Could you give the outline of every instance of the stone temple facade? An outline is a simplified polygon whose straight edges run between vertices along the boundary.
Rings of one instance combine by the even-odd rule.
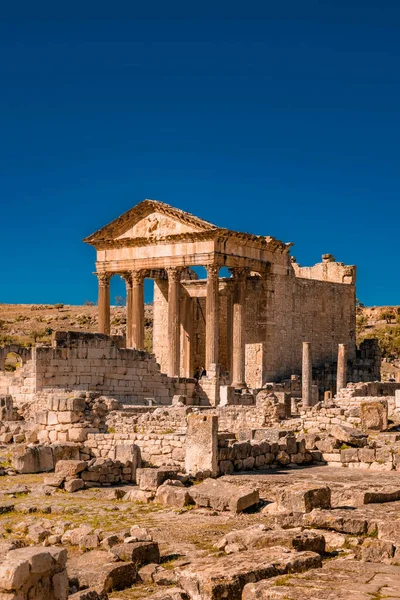
[[[96,272],[99,285],[99,333],[110,334],[110,279],[114,274],[125,278],[127,294],[127,314],[126,347],[143,351],[144,339],[144,278],[154,279],[154,326],[153,351],[162,371],[170,377],[192,378],[201,374],[205,395],[216,400],[220,382],[238,389],[261,388],[268,382],[280,382],[302,373],[302,344],[308,341],[310,351],[309,362],[322,389],[332,389],[335,378],[338,348],[341,344],[348,380],[369,380],[374,377],[374,356],[369,361],[364,374],[359,364],[361,357],[356,348],[355,334],[356,324],[355,267],[336,262],[331,254],[323,254],[322,262],[312,267],[301,267],[290,253],[291,244],[270,237],[226,230],[159,201],[145,200],[84,240],[97,250]],[[193,267],[206,267],[207,279],[199,279]]]

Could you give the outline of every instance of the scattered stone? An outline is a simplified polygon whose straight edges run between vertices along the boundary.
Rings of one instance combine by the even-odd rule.
[[[166,506],[170,506],[176,508],[181,508],[194,503],[190,495],[189,490],[182,485],[182,488],[175,485],[170,485],[163,483],[157,490],[155,498],[155,502]]]
[[[333,424],[330,428],[330,434],[342,443],[345,443],[351,446],[362,447],[367,445],[368,438],[366,434],[354,428],[349,427],[339,424]]]
[[[364,430],[385,431],[388,429],[388,401],[383,399],[378,401],[368,401],[360,403],[360,411],[361,425]]]
[[[258,548],[265,548],[278,546],[295,549],[297,551],[311,551],[320,554],[324,554],[325,550],[325,540],[323,535],[310,531],[304,531],[300,528],[281,530],[267,530],[265,525],[257,525],[240,530],[232,531],[225,536],[216,544],[216,548],[224,551],[228,554],[235,552]]]
[[[55,467],[55,475],[61,477],[65,479],[72,479],[87,468],[88,464],[86,461],[74,460],[59,460]]]
[[[262,550],[251,550],[240,553],[240,561],[235,554],[217,558],[207,558],[194,561],[188,566],[176,570],[179,583],[192,600],[213,600],[226,598],[230,600],[240,600],[244,586],[248,583],[265,579],[290,572],[294,573],[321,566],[321,558],[319,554],[308,552],[295,552],[281,548],[270,548]]]
[[[137,565],[132,562],[116,562],[116,557],[108,552],[94,550],[78,556],[72,556],[68,562],[68,572],[71,585],[76,585],[77,589],[86,587],[91,588],[98,593],[107,593],[124,589],[132,586],[135,582],[137,578]]]
[[[317,508],[329,509],[331,506],[331,492],[329,487],[325,486],[326,487],[315,486],[299,483],[289,487],[285,487],[278,491],[277,496],[277,500],[278,510],[289,512],[295,512],[308,513]]]
[[[111,548],[111,552],[122,561],[132,562],[138,566],[138,567],[148,563],[158,563],[160,558],[159,548],[157,542],[128,542],[124,542],[116,545]]]
[[[236,486],[219,480],[207,479],[202,483],[189,488],[189,493],[195,504],[220,511],[229,510],[236,513],[240,512],[258,503],[259,501],[259,493],[258,489],[251,488],[240,486]]]
[[[173,479],[177,477],[178,469],[176,469],[165,467],[158,468],[138,468],[136,472],[136,476],[137,480],[140,490],[145,491],[155,492],[159,486],[163,483],[168,479]]]

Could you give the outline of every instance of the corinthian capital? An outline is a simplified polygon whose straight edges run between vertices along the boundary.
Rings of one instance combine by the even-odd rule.
[[[127,289],[128,288],[132,287],[132,276],[130,272],[125,272],[120,274],[121,278],[125,281]]]
[[[168,278],[169,281],[178,282],[180,281],[181,277],[182,268],[180,267],[168,267],[164,270],[166,270]]]
[[[211,265],[206,265],[207,275],[208,278],[211,279],[216,279],[220,276],[219,275],[220,266],[216,264],[209,264]]]
[[[103,272],[105,273],[96,273],[98,280],[100,285],[104,286],[109,285],[109,284],[111,277],[111,273]]]
[[[135,270],[130,272],[132,284],[139,284],[143,283],[144,278],[144,274],[143,270]]]

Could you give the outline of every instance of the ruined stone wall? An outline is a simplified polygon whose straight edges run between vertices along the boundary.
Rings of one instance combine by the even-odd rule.
[[[104,335],[72,332],[55,332],[52,347],[37,347],[33,349],[33,360],[28,362],[14,377],[8,378],[8,393],[13,396],[14,402],[17,406],[24,402],[31,402],[38,395],[58,393],[62,391],[90,390],[113,397],[127,404],[144,404],[147,398],[153,398],[156,403],[170,404],[174,395],[180,394],[192,397],[196,382],[170,378],[161,372],[155,358],[147,353],[120,347],[119,340]]]
[[[159,434],[172,433],[185,434],[187,426],[187,415],[191,412],[192,408],[163,408],[159,407],[143,413],[140,413],[132,411],[120,410],[113,411],[108,414],[106,418],[106,423],[109,431],[116,433],[128,433]]]
[[[270,275],[274,278],[273,285],[266,283],[273,288],[273,298],[267,320],[268,338],[264,351],[264,382],[286,379],[292,374],[301,374],[302,341],[312,342],[313,362],[314,368],[324,364],[333,365],[337,359],[338,343],[347,343],[349,359],[353,359],[355,355],[355,287],[351,285],[279,275]]]
[[[264,439],[239,442],[232,439],[219,439],[218,444],[218,466],[220,475],[229,474],[237,471],[241,471],[275,469],[281,466],[289,467],[296,467],[302,464],[308,464],[321,461],[321,452],[307,451],[304,440],[297,440],[293,434],[281,437],[275,443]]]
[[[340,263],[325,263],[330,265],[323,278],[311,278],[313,274],[317,275],[325,266],[316,265],[316,272],[282,267],[274,269],[264,277],[254,275],[247,278],[246,313],[246,381],[251,388],[261,388],[266,382],[279,381],[301,373],[302,341],[310,341],[313,346],[313,364],[315,369],[321,369],[321,385],[334,380],[338,347],[340,343],[347,343],[349,360],[354,361],[356,355],[355,336],[356,315],[355,310],[355,287],[345,274],[347,268]],[[205,320],[206,308],[205,289],[200,289],[200,298],[192,298],[192,328],[190,332],[181,329],[181,337],[189,336],[191,341],[191,364],[193,369],[205,366]],[[168,303],[165,281],[155,286],[154,315],[154,350],[165,371],[167,364],[168,338],[167,320]],[[229,370],[228,311],[227,295],[220,294],[220,330],[219,356],[222,372]],[[181,365],[184,365],[183,340],[181,340]],[[198,282],[205,288],[206,282]]]
[[[185,435],[170,433],[163,434],[123,433],[110,433],[108,434],[89,434],[85,445],[84,450],[94,457],[111,458],[115,457],[115,447],[120,444],[128,442],[139,446],[143,462],[149,466],[159,466],[170,465],[184,467],[185,457]]]

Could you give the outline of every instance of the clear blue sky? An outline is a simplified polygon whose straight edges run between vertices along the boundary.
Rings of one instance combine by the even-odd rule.
[[[146,197],[158,199],[228,228],[268,235],[296,243],[292,252],[303,266],[319,262],[322,253],[332,252],[338,260],[358,266],[358,297],[366,304],[400,304],[399,234],[400,230],[400,5],[399,1],[303,0],[244,2],[90,2],[37,2],[2,3],[0,22],[0,172],[1,221],[0,302],[80,303],[96,299],[97,285],[94,270],[95,251],[80,240]],[[112,295],[120,294],[124,287],[113,282]]]

